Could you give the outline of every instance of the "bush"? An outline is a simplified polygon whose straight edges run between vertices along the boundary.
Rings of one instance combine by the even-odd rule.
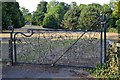
[[[111,32],[117,33],[119,31],[115,28],[108,28],[109,29],[106,31]]]
[[[102,65],[103,66],[99,65],[95,67],[97,68],[93,69],[89,69],[88,71],[94,76],[98,78],[119,78],[119,71],[118,67],[119,69],[118,65],[119,67],[118,57],[118,53],[116,45],[115,44],[112,46],[110,45],[108,50],[107,53],[107,63]]]
[[[120,33],[120,19],[116,21],[116,22],[118,33]]]

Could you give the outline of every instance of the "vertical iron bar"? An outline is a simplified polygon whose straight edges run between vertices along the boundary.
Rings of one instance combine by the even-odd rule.
[[[17,62],[17,58],[16,51],[16,39],[14,37],[14,56],[15,64]]]
[[[100,40],[101,44],[100,42],[101,49],[100,56],[100,63],[102,66],[102,54],[103,48],[102,50],[103,46],[102,45],[103,41],[101,40],[103,40],[102,33],[102,28],[101,26],[101,31]]]
[[[11,65],[13,66],[13,47],[12,40],[13,42],[12,37],[13,32],[10,32],[10,37],[9,44],[9,48],[10,60]]]
[[[104,63],[106,63],[106,15],[104,13]]]

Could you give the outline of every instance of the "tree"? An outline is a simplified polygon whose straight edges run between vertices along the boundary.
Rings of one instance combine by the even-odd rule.
[[[19,28],[25,25],[25,21],[24,20],[23,15],[19,8],[19,3],[17,2],[8,2],[10,3],[6,2],[3,2],[2,5],[2,29],[7,29],[7,27],[11,25],[15,28]]]
[[[103,9],[102,7],[102,13],[105,14],[106,14],[107,20],[107,28],[116,28],[115,21],[116,23],[117,18],[115,18],[112,14],[113,10],[112,12],[112,7],[110,5],[112,4],[106,4],[102,5]]]
[[[47,14],[44,19],[43,23],[43,27],[46,28],[58,29],[59,27],[58,28],[58,23],[56,19],[55,20],[55,16],[51,14]]]
[[[100,12],[101,6],[98,4],[93,3],[95,4],[90,4],[84,8],[82,10],[80,16],[78,20],[79,25],[78,26],[79,29],[86,30],[95,30],[99,28],[99,20],[97,20],[100,15]],[[92,25],[95,23],[96,21],[96,25]]]
[[[118,31],[119,34],[120,32],[120,0],[117,0],[117,2],[115,2],[115,9],[113,13],[114,16],[118,18],[118,20],[116,22],[117,27]]]
[[[55,0],[51,0],[47,6],[47,12],[49,12],[51,8],[55,7],[59,2]]]
[[[120,0],[116,1],[118,2],[115,2],[115,11],[113,13],[116,17],[120,18]]]
[[[80,4],[79,7],[80,11],[81,11],[88,5],[82,4]]]
[[[22,6],[21,10],[23,14],[25,21],[25,23],[29,23],[28,22],[32,23],[32,15],[29,11],[29,10],[23,7]]]
[[[64,16],[64,18],[62,22],[63,26],[63,28],[70,29],[70,30],[75,29],[77,29],[78,21],[78,19],[80,15],[80,10],[78,6],[73,6],[75,7],[70,8],[70,10],[68,10]]]
[[[38,3],[37,9],[34,13],[33,11],[32,23],[33,25],[37,25],[42,26],[43,24],[43,20],[45,16],[45,15],[47,12],[47,4],[49,4],[45,1],[41,1],[39,5]]]
[[[0,0],[0,30],[2,30],[2,2]]]
[[[57,2],[54,2],[54,3],[57,3],[57,5],[55,5],[52,7],[50,8],[49,9],[46,15],[45,15],[44,21],[43,21],[43,27],[45,27],[45,28],[48,27],[48,28],[52,28],[52,27],[57,29],[60,28],[61,25],[61,22],[62,22],[64,15],[67,12],[68,9],[68,5],[62,2],[62,3],[57,3]],[[49,26],[47,22],[49,22]],[[50,21],[47,21],[47,20],[50,20]],[[52,19],[51,21],[50,19]],[[54,22],[52,20],[54,20]],[[50,18],[50,19],[47,19]],[[51,2],[50,2],[51,3]],[[49,5],[49,4],[48,4]],[[55,22],[55,23],[54,22]],[[54,24],[53,24],[54,23]]]

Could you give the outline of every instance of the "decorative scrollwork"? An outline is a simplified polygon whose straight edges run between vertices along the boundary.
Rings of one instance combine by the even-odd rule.
[[[13,26],[8,26],[8,30],[10,30],[13,34],[14,30]]]
[[[26,31],[31,34],[29,35],[24,34],[26,33],[20,32],[16,32],[14,35],[14,39],[16,39],[16,35],[20,34],[26,37],[30,37],[34,34],[33,30],[29,29]]]
[[[21,43],[16,43],[17,53],[17,55],[18,61],[30,63],[48,64],[59,64],[76,65],[94,65],[99,63],[99,61],[100,55],[99,57],[100,49],[100,32],[82,31],[72,31],[56,30],[58,31],[51,30],[31,29],[28,31],[32,34],[28,35],[26,35],[22,33],[19,32],[15,34],[17,36],[14,38],[19,39],[21,39]],[[22,36],[17,37],[20,33]],[[96,62],[92,61],[95,60],[96,60]],[[98,36],[98,38],[95,37]]]

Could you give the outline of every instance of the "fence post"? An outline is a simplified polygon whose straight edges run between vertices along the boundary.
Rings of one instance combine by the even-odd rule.
[[[10,33],[9,46],[9,53],[10,63],[13,67],[13,42],[12,44],[13,40],[13,36],[12,36],[14,31],[13,26],[8,26],[8,28],[11,32]]]
[[[107,30],[106,21],[106,14],[104,14],[104,63],[106,63],[106,28]]]
[[[17,58],[16,55],[17,57],[16,52],[16,39],[14,37],[14,59],[16,64],[17,60]]]

